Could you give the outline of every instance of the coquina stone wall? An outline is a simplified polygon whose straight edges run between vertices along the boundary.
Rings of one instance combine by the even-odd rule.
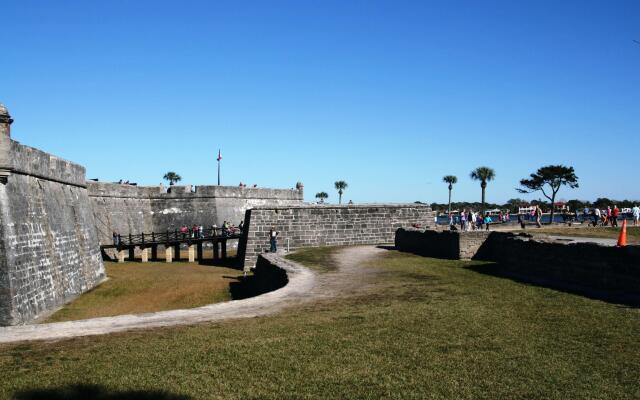
[[[430,207],[422,205],[380,205],[309,205],[289,207],[258,207],[247,210],[245,218],[247,228],[239,249],[239,257],[244,260],[245,268],[254,266],[257,255],[269,249],[269,230],[273,227],[279,232],[278,241],[280,248],[286,247],[288,242],[290,250],[307,247],[393,243],[396,229],[417,225],[423,227],[434,227],[434,214]]]
[[[236,226],[243,219],[247,208],[266,205],[277,206],[297,205],[303,203],[303,190],[294,189],[245,188],[222,186],[170,186],[170,192],[161,186],[147,187],[89,181],[87,184],[101,244],[111,244],[113,231],[123,235],[163,231],[177,229],[182,225],[192,226],[196,224],[209,227],[215,224],[220,227],[225,220]]]
[[[409,228],[397,229],[395,237],[395,244],[397,249],[431,257],[451,259],[471,259],[475,257],[477,252],[487,239],[494,232],[482,231],[459,232],[455,231],[440,231]]]
[[[423,231],[415,229],[398,229],[395,242],[396,249],[431,257],[461,259],[476,259],[496,262],[495,266],[486,267],[486,272],[514,277],[524,281],[566,289],[586,289],[597,296],[640,305],[640,246],[613,247],[600,245],[596,243],[565,243],[530,235],[501,232],[449,232]]]
[[[6,183],[0,185],[0,326],[27,323],[52,310],[95,286],[105,278],[92,209],[85,183],[85,169],[80,166],[11,140],[5,135],[0,140],[7,142],[5,158],[9,161]]]

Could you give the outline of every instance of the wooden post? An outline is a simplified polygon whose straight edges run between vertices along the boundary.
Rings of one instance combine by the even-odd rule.
[[[213,243],[213,259],[215,260],[219,259],[219,246],[218,241],[214,239],[212,243]]]
[[[175,251],[173,252],[175,253],[174,256],[176,260],[180,260],[180,243],[176,243],[174,247]]]
[[[203,259],[203,245],[201,241],[197,243],[197,259],[200,261],[204,260]]]
[[[227,258],[227,240],[223,240],[221,243],[222,251],[222,258],[225,259]]]
[[[131,245],[130,246],[128,250],[129,250],[129,261],[134,261],[135,257],[135,246]]]
[[[195,247],[197,247],[193,244],[190,244],[188,248],[188,261],[191,263],[195,262]]]
[[[151,259],[155,261],[158,257],[157,256],[157,248],[158,246],[154,244],[151,248]]]
[[[172,261],[172,247],[170,246],[166,246],[165,249],[165,259],[167,263],[171,263]]]
[[[145,263],[148,262],[148,248],[142,248],[141,251],[141,262]]]

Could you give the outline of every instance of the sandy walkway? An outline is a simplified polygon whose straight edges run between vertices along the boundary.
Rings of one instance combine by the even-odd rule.
[[[143,314],[125,315],[55,323],[6,327],[0,327],[0,343],[39,340],[56,340],[81,336],[98,335],[131,330],[164,327],[263,316],[277,312],[288,306],[317,299],[333,297],[343,292],[365,284],[362,278],[366,271],[359,267],[363,262],[379,253],[386,251],[372,246],[344,248],[336,259],[338,269],[335,271],[318,275],[307,268],[287,260],[279,259],[278,263],[286,269],[289,277],[289,283],[283,288],[252,298],[219,303],[192,309],[174,310]],[[270,258],[275,255],[266,255]]]

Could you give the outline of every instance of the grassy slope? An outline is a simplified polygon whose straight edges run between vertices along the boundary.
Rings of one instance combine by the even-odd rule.
[[[322,247],[320,248],[304,248],[286,256],[286,258],[290,259],[296,262],[304,264],[306,266],[315,270],[324,272],[336,270],[336,265],[334,259],[333,259],[335,252],[339,250],[339,247]]]
[[[637,310],[484,275],[465,268],[472,262],[444,261],[391,252],[370,267],[380,269],[377,288],[338,299],[299,307],[271,317],[240,320],[232,322],[76,339],[54,343],[35,343],[0,347],[0,397],[28,388],[53,388],[48,399],[60,389],[77,383],[100,385],[111,393],[125,394],[130,390],[162,390],[194,398],[273,399],[323,398],[441,398],[474,399],[516,398],[545,399],[589,398],[634,399],[640,397],[640,314]]]
[[[135,313],[141,313],[184,308],[191,308],[230,299],[229,284],[233,279],[228,277],[239,276],[239,271],[226,268],[200,266],[195,264],[177,263],[151,262],[143,264],[139,263],[106,264],[107,274],[110,279],[90,292],[84,294],[51,316],[46,322],[54,322]]]

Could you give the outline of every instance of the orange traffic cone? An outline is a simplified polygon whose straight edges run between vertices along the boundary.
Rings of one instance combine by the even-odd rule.
[[[623,219],[622,229],[620,233],[619,238],[616,246],[623,247],[627,245],[627,221]]]

